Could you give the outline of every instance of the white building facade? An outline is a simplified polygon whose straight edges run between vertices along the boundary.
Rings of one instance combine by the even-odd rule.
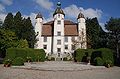
[[[87,48],[86,37],[86,28],[84,15],[81,13],[80,12],[77,19],[78,21],[79,22],[75,23],[69,20],[65,20],[65,15],[62,9],[61,10],[61,6],[60,2],[58,2],[57,7],[53,15],[53,19],[55,20],[45,23],[43,23],[43,19],[41,14],[39,14],[36,16],[36,20],[35,31],[37,34],[36,40],[37,38],[37,43],[35,45],[35,49],[44,49],[46,53],[46,55],[50,55],[52,54],[56,56],[57,57],[63,57],[64,55],[64,54],[68,53],[70,54],[74,52],[74,50],[78,48],[85,49]]]

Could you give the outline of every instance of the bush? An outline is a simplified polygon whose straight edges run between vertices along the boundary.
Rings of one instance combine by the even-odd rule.
[[[4,60],[9,59],[13,61],[15,58],[19,57],[23,58],[24,61],[27,61],[28,60],[27,57],[31,57],[31,61],[36,61],[40,60],[41,61],[45,61],[45,51],[42,49],[37,49],[23,48],[9,48],[8,50],[7,48],[6,56]]]
[[[26,57],[26,61],[28,62],[32,62],[32,58],[30,57]]]
[[[17,66],[25,65],[24,64],[24,59],[20,57],[18,57],[14,59],[12,65]]]
[[[6,50],[6,55],[4,60],[11,59],[9,60],[13,60],[16,56],[15,50],[14,50],[11,48],[10,48]]]
[[[74,59],[79,62],[83,62],[81,61],[85,62],[84,61],[86,62],[87,61],[87,57],[90,57],[92,53],[94,50],[92,49],[77,49],[74,53]],[[87,55],[86,56],[86,54],[87,54]]]
[[[114,65],[114,61],[113,52],[111,49],[105,48],[99,48],[101,49],[97,49],[102,52],[101,55],[104,62],[104,65],[107,60],[111,60],[112,61],[111,65]]]
[[[92,65],[95,65],[94,60],[96,57],[101,57],[102,59],[101,52],[101,51],[96,50],[92,52],[91,56],[91,60],[90,61]]]
[[[110,60],[106,60],[105,62],[105,66],[107,67],[111,66],[109,67],[113,66],[112,61]]]
[[[94,60],[95,65],[98,66],[103,66],[104,62],[103,62],[102,58],[98,57],[97,56]]]
[[[29,49],[31,48],[25,50],[27,55],[26,54],[26,58],[29,57],[31,57],[31,62],[35,61],[35,53],[34,49]]]
[[[7,59],[2,63],[4,63],[4,67],[10,67],[12,63],[13,62],[9,59]]]
[[[45,55],[46,55],[44,50],[42,49],[34,49],[35,53],[35,58],[37,61],[41,61],[41,62],[45,61]]]

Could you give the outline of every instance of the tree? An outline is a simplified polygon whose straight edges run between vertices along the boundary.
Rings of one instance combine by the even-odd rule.
[[[20,12],[18,11],[14,17],[14,31],[18,37],[18,39],[21,39],[22,35],[21,37],[21,30],[23,29],[22,16]]]
[[[35,34],[34,27],[33,27],[29,16],[27,19],[23,19],[23,28],[25,29],[21,29],[21,37],[22,39],[26,39],[28,42],[30,48],[34,48],[34,45],[36,41],[35,38]]]
[[[17,45],[16,40],[17,42],[17,38],[14,32],[9,30],[1,29],[0,30],[0,50],[1,56],[0,57],[4,57],[5,55],[6,50],[7,48],[16,47]]]
[[[0,29],[2,26],[2,22],[0,18]]]
[[[27,40],[24,40],[22,39],[18,41],[17,49],[18,48],[28,48],[29,46]]]
[[[120,18],[110,18],[110,19],[105,25],[106,28],[108,32],[108,39],[109,39],[108,43],[111,49],[112,47],[114,49],[115,47],[116,50],[117,58],[119,58],[119,48],[120,44],[119,46],[120,42]]]
[[[5,29],[13,29],[13,25],[14,27],[13,23],[14,19],[13,21],[13,14],[12,13],[8,13],[4,21],[3,26]]]
[[[93,18],[91,19],[87,19],[86,22],[86,28],[87,38],[87,42],[88,48],[97,48],[106,47],[106,42],[107,44],[105,37],[106,39],[106,33],[102,30],[101,26],[100,26],[98,21],[97,18]]]

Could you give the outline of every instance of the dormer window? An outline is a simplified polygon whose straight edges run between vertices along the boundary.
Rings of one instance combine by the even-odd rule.
[[[59,20],[58,19],[57,24],[61,24],[61,21]]]

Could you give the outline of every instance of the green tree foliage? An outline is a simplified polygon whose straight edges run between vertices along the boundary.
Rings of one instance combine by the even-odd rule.
[[[18,37],[18,39],[21,39],[22,35],[21,37],[21,29],[23,29],[22,26],[23,28],[22,20],[22,16],[20,12],[17,12],[15,16],[14,17],[14,30],[16,34]]]
[[[17,49],[18,48],[28,48],[29,46],[27,40],[24,40],[22,39],[18,41]]]
[[[13,25],[14,27],[13,22],[13,14],[12,13],[8,13],[8,14],[5,19],[3,25],[4,28],[7,29],[13,29]]]
[[[18,41],[22,39],[25,40],[27,40],[28,43],[30,48],[34,48],[34,45],[36,41],[35,38],[35,32],[31,22],[30,18],[29,16],[26,20],[25,17],[23,20],[22,14],[19,12],[18,11],[14,17],[12,14],[13,13],[8,13],[8,15],[7,15],[3,24],[4,29],[9,29],[14,32],[15,32],[16,36],[18,37]]]
[[[116,50],[117,57],[118,59],[120,55],[119,55],[120,41],[120,18],[110,18],[110,19],[105,25],[106,28],[108,32],[108,41],[109,39],[108,44],[109,48],[111,48],[115,50]]]
[[[16,43],[15,43],[17,40],[17,38],[14,32],[9,30],[1,29],[0,30],[0,52],[2,53],[1,56],[2,57],[6,56],[5,55],[5,52],[7,48],[14,47],[16,47]]]
[[[22,39],[26,39],[28,42],[30,48],[33,48],[35,43],[37,41],[35,40],[35,32],[30,19],[30,17],[28,17],[27,19],[23,19],[23,28],[21,29],[21,35],[22,37],[21,37]],[[23,29],[24,28],[24,29]]]
[[[0,18],[0,28],[2,28],[2,22]]]
[[[98,21],[97,18],[92,18],[94,19],[87,19],[86,22],[87,36],[88,49],[89,48],[95,48],[106,47],[106,33],[102,30],[101,26],[100,26]]]

